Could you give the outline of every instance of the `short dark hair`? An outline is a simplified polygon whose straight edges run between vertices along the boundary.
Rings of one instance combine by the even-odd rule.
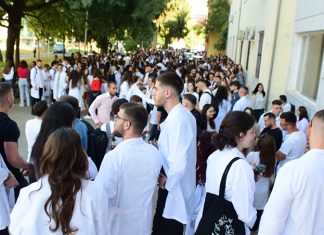
[[[144,128],[146,127],[148,119],[148,115],[146,109],[141,105],[136,104],[132,103],[125,103],[120,106],[120,109],[123,109],[126,117],[128,118],[133,126],[135,133],[141,135],[142,133]]]
[[[284,119],[287,123],[292,124],[294,124],[295,125],[297,120],[296,115],[292,112],[285,112],[280,115],[280,119]]]
[[[47,101],[43,100],[38,102],[33,105],[31,114],[38,117],[42,116],[45,111],[47,110],[48,106]]]
[[[130,101],[128,102],[133,103],[142,103],[143,101],[143,100],[140,96],[136,95],[134,95],[130,97]]]
[[[280,95],[279,97],[281,101],[287,102],[287,98],[286,95]]]
[[[119,111],[121,105],[128,102],[128,100],[127,99],[121,98],[122,99],[118,99],[113,102],[111,111],[112,115],[116,115]]]
[[[230,84],[230,86],[237,86],[235,87],[240,88],[240,83],[237,81],[232,81]]]
[[[217,149],[222,150],[227,146],[231,147],[235,147],[237,146],[236,139],[239,138],[241,133],[246,134],[248,130],[252,128],[254,125],[255,121],[253,117],[246,113],[241,111],[233,111],[229,113],[225,116],[225,117],[221,124],[218,135],[214,136],[212,140],[214,144],[215,144]]]
[[[203,79],[199,79],[199,81],[198,79],[196,83],[200,83],[198,82],[204,83],[207,87],[207,81]]]
[[[173,88],[177,93],[180,97],[181,92],[182,93],[184,86],[184,85],[180,77],[174,72],[166,72],[162,74],[156,79],[161,83],[162,86],[169,86]]]
[[[282,105],[282,101],[277,99],[276,99],[272,101],[272,105]]]
[[[276,120],[276,116],[271,112],[267,112],[269,113],[265,113],[264,116],[264,117],[268,117],[270,119]]]
[[[320,110],[318,111],[314,114],[313,119],[316,118],[317,119],[321,119],[322,122],[324,122],[324,110]]]
[[[12,89],[10,84],[6,82],[1,82],[0,85],[0,106],[4,105],[5,101],[5,100],[7,96],[11,90]]]
[[[184,99],[188,100],[191,104],[195,106],[197,103],[197,98],[192,94],[188,94],[190,93],[186,94],[183,96],[183,100]]]
[[[79,117],[80,115],[80,111],[78,99],[75,98],[75,97],[68,95],[64,95],[60,97],[59,100],[60,101],[70,104],[73,108],[75,112],[76,117],[80,118]]]
[[[107,86],[110,87],[111,84],[117,85],[116,81],[112,80],[110,81],[109,81]]]

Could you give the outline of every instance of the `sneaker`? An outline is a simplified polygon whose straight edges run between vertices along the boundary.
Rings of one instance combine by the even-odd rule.
[[[86,119],[91,119],[91,116],[89,115],[87,115],[82,118]]]

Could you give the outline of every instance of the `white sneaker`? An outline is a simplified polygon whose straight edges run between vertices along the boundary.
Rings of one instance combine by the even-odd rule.
[[[89,115],[87,115],[82,118],[86,119],[91,119],[91,116]]]

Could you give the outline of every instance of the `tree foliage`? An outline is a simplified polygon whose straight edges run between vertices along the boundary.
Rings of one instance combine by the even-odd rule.
[[[162,13],[156,21],[158,28],[159,34],[163,37],[165,42],[165,47],[170,43],[172,38],[180,39],[185,37],[189,32],[187,24],[189,17],[190,7],[187,0],[170,0],[166,5]]]
[[[218,42],[214,45],[216,49],[221,50],[225,50],[226,48],[227,37],[228,27],[228,21],[230,10],[230,5],[228,1],[229,0],[208,0],[209,11],[208,16],[206,27],[206,31],[208,32],[212,32],[216,33],[217,36],[218,34]]]

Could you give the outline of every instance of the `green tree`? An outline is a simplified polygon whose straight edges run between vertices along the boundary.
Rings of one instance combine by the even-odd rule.
[[[216,44],[214,45],[216,49],[221,51],[226,49],[227,36],[228,30],[228,21],[230,10],[230,5],[228,1],[229,0],[208,0],[209,11],[207,20],[206,31],[209,32],[214,32],[218,36],[218,40]]]
[[[14,50],[15,43],[16,45],[16,62],[20,61],[19,60],[19,42],[21,25],[23,17],[36,17],[35,14],[36,11],[45,9],[50,8],[55,9],[56,7],[60,7],[62,3],[66,2],[74,6],[81,5],[85,5],[91,3],[91,0],[80,0],[76,1],[68,0],[15,0],[11,1],[7,0],[0,0],[0,7],[2,11],[6,13],[8,17],[5,19],[8,24],[8,31],[6,47],[7,48],[6,53],[6,60],[13,60]]]
[[[164,39],[164,43],[166,47],[170,43],[172,38],[178,39],[183,38],[187,35],[189,31],[187,25],[189,18],[190,7],[187,0],[171,0],[166,3],[164,10],[156,21],[159,33]]]

